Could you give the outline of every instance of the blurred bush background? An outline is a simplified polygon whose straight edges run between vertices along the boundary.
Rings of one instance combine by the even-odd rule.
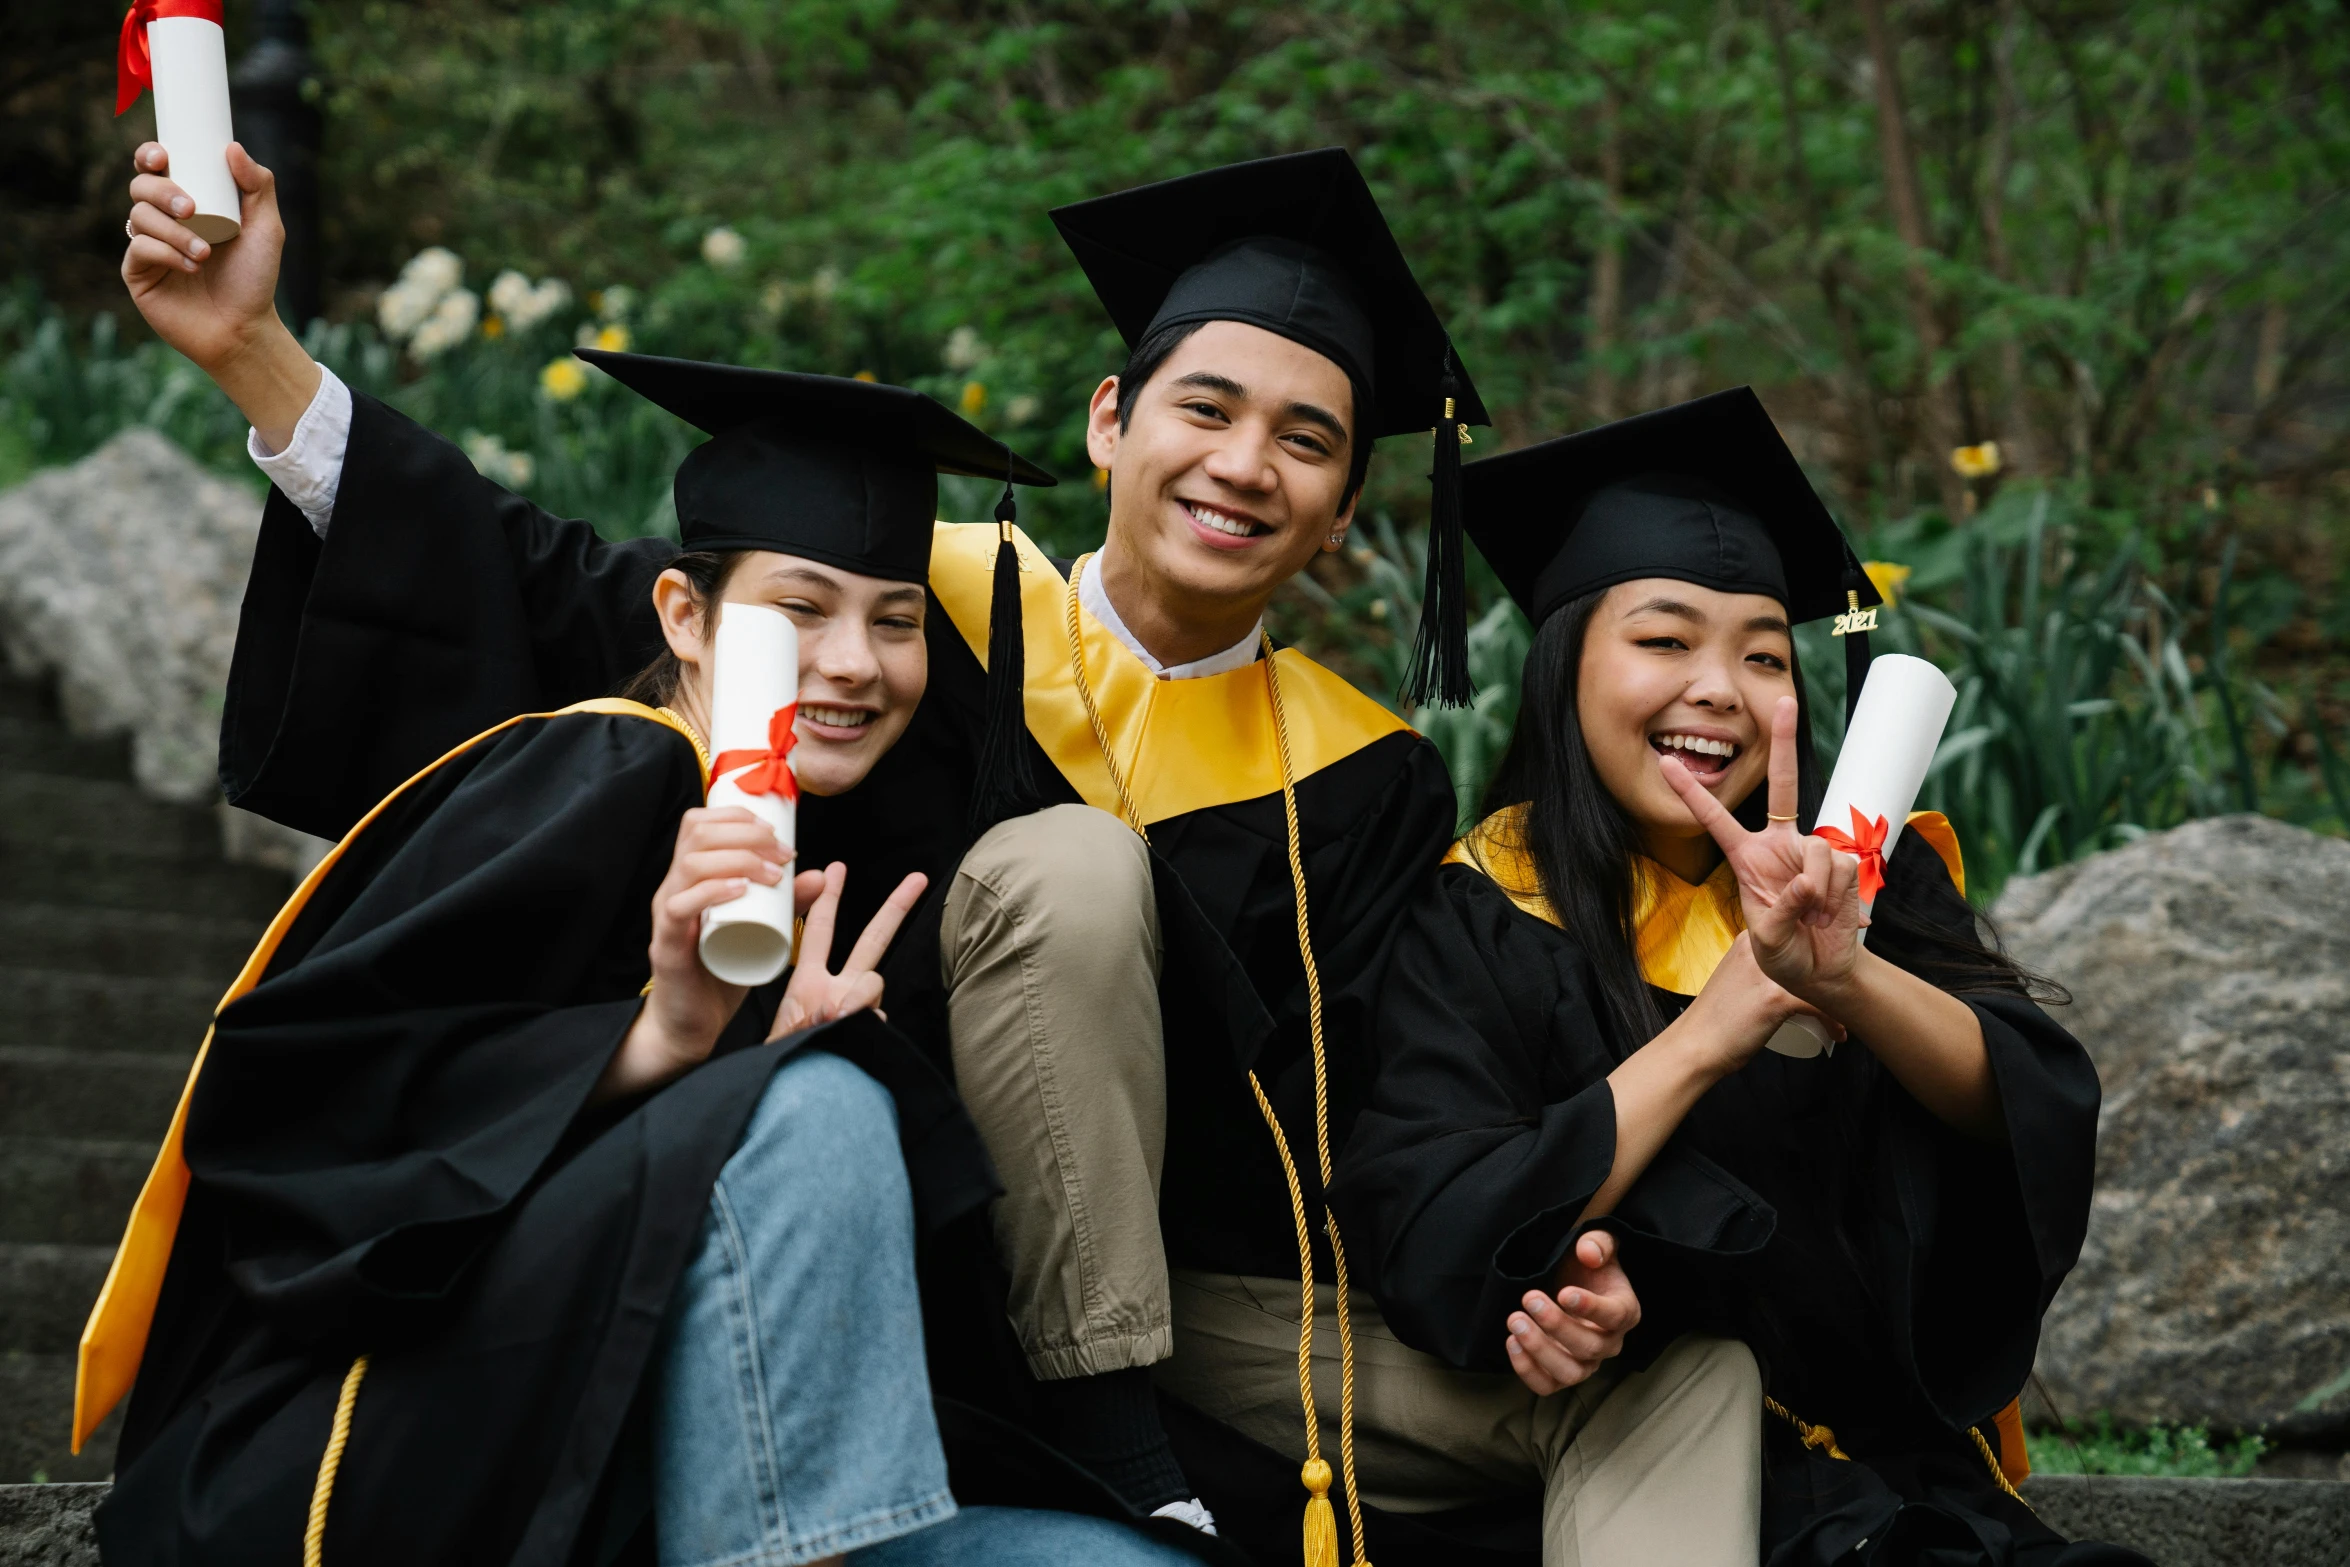
[[[1071,481],[1023,506],[1031,530],[1062,551],[1097,543],[1104,513],[1081,444],[1084,401],[1123,354],[1044,214],[1054,204],[1232,159],[1342,142],[1358,155],[1497,418],[1471,458],[1731,384],[1752,383],[1897,601],[1879,643],[1936,659],[1962,695],[1927,801],[1957,818],[1980,899],[2006,879],[2206,812],[2257,808],[2330,831],[2350,830],[2350,202],[2350,29],[2336,0],[2174,4],[2129,0],[1664,0],[1659,3],[1154,0],[539,0],[376,0],[312,10],[305,100],[321,115],[317,355],[462,444],[491,477],[617,535],[671,527],[667,477],[695,435],[566,357],[581,342],[909,382],[960,408]],[[19,0],[0,72],[0,484],[147,422],[249,483],[241,422],[205,379],[145,335],[116,279],[129,150],[151,132],[149,104],[110,118],[116,11],[60,0]],[[1276,628],[1389,700],[1417,610],[1425,442],[1396,439],[1375,467],[1355,551],[1321,564],[1279,604]],[[1475,709],[1421,714],[1471,802],[1509,730],[1526,627],[1483,580]],[[1837,741],[1841,660],[1806,635],[1824,746]],[[984,486],[950,480],[946,516],[984,518]],[[230,3],[232,59],[262,25],[257,0]]]

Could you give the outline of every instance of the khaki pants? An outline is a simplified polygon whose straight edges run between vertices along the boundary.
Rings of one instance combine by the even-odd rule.
[[[1002,823],[983,835],[959,866],[942,912],[942,960],[957,1084],[1007,1191],[993,1214],[998,1249],[1010,1277],[1009,1314],[1033,1375],[1053,1380],[1150,1365],[1167,1357],[1173,1345],[1167,1263],[1157,1220],[1167,1107],[1158,985],[1160,941],[1148,851],[1119,819],[1091,807],[1065,804]]]
[[[1735,1340],[1679,1339],[1645,1372],[1625,1376],[1610,1365],[1576,1388],[1538,1398],[1512,1375],[1462,1372],[1401,1343],[1360,1294],[1352,1300],[1357,1478],[1366,1504],[1398,1513],[1434,1511],[1541,1489],[1545,1567],[1753,1567],[1759,1556],[1761,1385],[1753,1355]],[[1296,1281],[1178,1271],[1174,1275],[1175,1353],[1153,1373],[1164,1390],[1280,1453],[1302,1462],[1305,1450],[1297,1377],[1299,1291]],[[1337,1468],[1340,1373],[1334,1290],[1319,1286],[1313,1369],[1323,1455]]]
[[[1295,1282],[1185,1273],[1171,1279],[1156,1219],[1167,1115],[1157,987],[1160,946],[1147,850],[1117,818],[1085,806],[1059,806],[996,826],[963,859],[942,912],[942,961],[958,1085],[1007,1189],[992,1218],[1011,1284],[1008,1312],[1034,1375],[1046,1381],[1149,1365],[1167,1391],[1279,1452],[1303,1459]],[[1539,1399],[1510,1376],[1459,1372],[1396,1341],[1367,1298],[1355,1298],[1357,1467],[1367,1503],[1400,1512],[1431,1511],[1540,1488],[1545,1497],[1545,1567],[1753,1565],[1759,1550],[1760,1385],[1752,1356],[1741,1344],[1685,1339],[1635,1377],[1606,1369],[1581,1387]],[[1325,1456],[1337,1464],[1338,1350],[1328,1286],[1322,1289],[1314,1369]]]

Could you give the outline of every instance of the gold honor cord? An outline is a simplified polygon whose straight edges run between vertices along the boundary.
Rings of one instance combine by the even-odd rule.
[[[363,1354],[354,1360],[342,1383],[328,1439],[321,1460],[308,1515],[303,1552],[304,1567],[322,1567],[324,1530],[333,1489],[349,1438],[356,1398],[369,1366],[369,1357]]]
[[[1256,1073],[1247,1074],[1253,1094],[1273,1138],[1287,1184],[1300,1255],[1301,1316],[1299,1358],[1300,1393],[1305,1417],[1307,1458],[1300,1475],[1309,1495],[1303,1529],[1304,1567],[1339,1567],[1336,1529],[1328,1494],[1333,1475],[1320,1454],[1317,1408],[1312,1379],[1312,1348],[1316,1309],[1311,1239],[1296,1165],[1283,1130]],[[1260,632],[1266,680],[1280,758],[1288,858],[1295,897],[1298,943],[1308,987],[1310,1034],[1315,1081],[1317,1156],[1324,1191],[1330,1184],[1327,1075],[1321,992],[1312,944],[1291,758],[1275,652],[1268,635]],[[1349,1505],[1354,1567],[1369,1567],[1357,1484],[1353,1435],[1354,1373],[1347,1272],[1338,1224],[1325,1203],[1324,1222],[1333,1249],[1335,1303],[1341,1351],[1340,1468]],[[1127,823],[1148,843],[1150,836],[1130,793],[1091,692],[1085,668],[1077,593],[1087,559],[1082,557],[1071,570],[1066,601],[1066,626],[1075,683]]]

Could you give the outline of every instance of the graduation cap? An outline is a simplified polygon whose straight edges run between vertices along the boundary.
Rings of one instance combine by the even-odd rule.
[[[576,356],[713,437],[685,457],[674,480],[681,543],[689,550],[773,549],[889,580],[927,583],[940,472],[999,480],[1006,485],[997,516],[1009,520],[1013,484],[1053,486],[1055,478],[922,393],[895,386],[838,377],[585,349]]]
[[[1405,698],[1459,705],[1470,699],[1458,479],[1467,425],[1489,423],[1487,413],[1351,156],[1341,147],[1224,166],[1060,208],[1050,215],[1131,351],[1160,328],[1228,319],[1258,326],[1323,354],[1348,374],[1365,406],[1357,410],[1358,440],[1434,429],[1436,436],[1427,590]]]
[[[1752,389],[1740,387],[1470,464],[1461,476],[1466,529],[1521,609],[1537,625],[1569,601],[1624,581],[1656,576],[1689,581],[1724,592],[1764,594],[1784,604],[1791,624],[1839,615],[1847,646],[1848,700],[1856,700],[1868,662],[1866,611],[1883,601]]]

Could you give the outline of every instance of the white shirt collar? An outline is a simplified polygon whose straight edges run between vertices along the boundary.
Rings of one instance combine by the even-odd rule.
[[[1077,589],[1082,607],[1160,679],[1177,680],[1216,675],[1243,668],[1257,660],[1262,631],[1262,622],[1232,647],[1197,660],[1165,667],[1133,634],[1116,611],[1102,585],[1102,565],[1107,547],[1085,560]]]

